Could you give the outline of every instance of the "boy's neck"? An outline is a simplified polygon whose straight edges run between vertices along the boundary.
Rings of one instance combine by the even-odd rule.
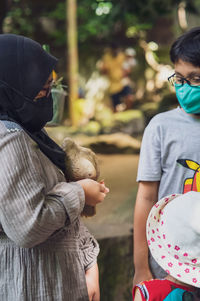
[[[193,117],[197,119],[200,119],[200,114],[192,114],[185,112],[183,108],[180,107],[180,108],[184,113]]]

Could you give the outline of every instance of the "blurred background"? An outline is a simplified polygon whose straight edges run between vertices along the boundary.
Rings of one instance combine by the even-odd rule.
[[[169,58],[169,50],[173,41],[181,34],[191,28],[199,25],[200,9],[200,0],[131,0],[78,0],[0,0],[0,33],[14,33],[24,35],[33,39],[42,44],[45,50],[56,56],[59,60],[57,68],[54,73],[55,85],[52,91],[54,103],[54,117],[46,128],[51,137],[61,144],[64,138],[70,136],[79,144],[93,149],[98,155],[101,171],[100,179],[104,179],[110,189],[110,193],[104,202],[98,206],[96,216],[85,219],[87,226],[99,241],[101,249],[99,260],[101,292],[101,300],[118,301],[131,300],[132,277],[134,272],[132,261],[132,224],[134,204],[137,188],[136,177],[138,160],[142,135],[145,127],[155,114],[171,109],[178,105],[173,89],[169,85],[167,79],[173,72],[173,67]]]

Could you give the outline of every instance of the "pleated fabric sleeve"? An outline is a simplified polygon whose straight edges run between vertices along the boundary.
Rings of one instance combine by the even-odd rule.
[[[84,205],[84,192],[81,186],[76,183],[65,183],[67,182],[56,183],[58,177],[52,169],[52,183],[46,183],[45,169],[41,162],[41,159],[49,160],[43,155],[42,159],[38,157],[38,151],[37,146],[28,136],[25,132],[20,130],[12,132],[0,136],[0,164],[1,168],[0,177],[0,222],[3,230],[9,238],[19,246],[29,248],[39,244],[47,239],[52,233],[61,228],[68,222],[72,223],[80,214]],[[46,186],[50,184],[51,188]],[[49,169],[47,165],[46,171]]]
[[[84,222],[80,222],[80,248],[81,252],[82,262],[84,266],[85,271],[92,267],[97,261],[97,257],[99,253],[99,245],[95,238],[90,233],[83,223]]]

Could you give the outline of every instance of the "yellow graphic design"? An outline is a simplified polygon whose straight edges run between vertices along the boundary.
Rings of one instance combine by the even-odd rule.
[[[194,171],[194,175],[193,178],[187,178],[184,183],[184,186],[183,193],[185,193],[189,191],[200,191],[200,164],[194,161],[187,159],[179,159],[176,161],[184,167]]]

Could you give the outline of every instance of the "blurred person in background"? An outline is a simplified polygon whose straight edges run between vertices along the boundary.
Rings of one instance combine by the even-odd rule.
[[[109,83],[109,95],[111,99],[112,103],[113,111],[115,112],[123,110],[131,109],[133,104],[134,97],[133,90],[130,84],[129,76],[132,69],[133,68],[132,63],[133,63],[130,59],[130,53],[132,55],[129,48],[128,54],[120,49],[115,43],[112,43],[110,48],[106,50],[104,55],[98,65],[99,70],[108,77]]]

